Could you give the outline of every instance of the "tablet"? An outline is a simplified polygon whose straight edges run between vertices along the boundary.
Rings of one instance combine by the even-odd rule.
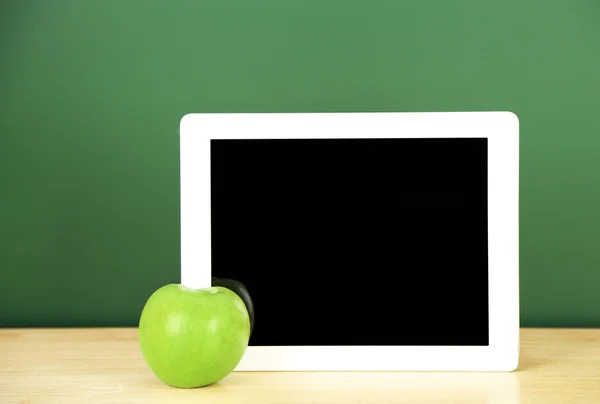
[[[358,371],[377,370],[438,371],[511,371],[517,368],[519,353],[518,225],[519,123],[513,112],[425,112],[421,113],[328,113],[188,114],[180,121],[181,173],[181,282],[191,287],[209,287],[211,276],[236,279],[246,285],[252,297],[257,318],[249,346],[236,371]]]

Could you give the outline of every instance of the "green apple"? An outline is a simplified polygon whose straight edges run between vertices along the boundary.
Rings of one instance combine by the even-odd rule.
[[[248,345],[250,332],[249,314],[243,301],[235,292],[223,287],[213,287],[197,290],[188,288],[179,284],[169,284],[155,291],[146,302],[140,318],[139,327],[139,342],[143,356],[152,372],[167,385],[180,388],[192,388],[206,386],[217,382],[232,372],[241,360]]]

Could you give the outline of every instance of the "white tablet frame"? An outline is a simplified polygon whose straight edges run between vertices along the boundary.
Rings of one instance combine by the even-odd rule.
[[[259,346],[249,346],[236,371],[511,371],[517,369],[519,354],[519,222],[518,218],[519,160],[519,121],[515,114],[508,112],[429,112],[407,113],[383,112],[379,113],[196,113],[184,115],[180,123],[181,214],[181,281],[183,285],[197,289],[211,286],[210,139],[328,138],[459,138],[488,137],[489,314],[489,346]]]

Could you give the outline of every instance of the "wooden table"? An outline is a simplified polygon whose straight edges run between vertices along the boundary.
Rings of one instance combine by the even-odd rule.
[[[600,403],[600,330],[566,329],[522,329],[521,360],[519,370],[509,373],[413,373],[391,372],[363,373],[309,373],[301,372],[279,373],[255,373],[235,372],[217,384],[200,389],[180,390],[163,385],[148,369],[139,351],[136,329],[0,329],[0,403],[32,404],[37,403],[194,403],[263,404],[308,403],[312,404],[423,403],[495,403],[501,404],[526,403]]]

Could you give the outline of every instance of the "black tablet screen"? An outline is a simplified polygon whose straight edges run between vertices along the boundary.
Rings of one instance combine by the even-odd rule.
[[[487,138],[430,139],[297,139],[211,140],[212,272],[214,276],[237,279],[246,285],[254,301],[256,321],[250,346],[336,345],[488,345],[487,142]]]

